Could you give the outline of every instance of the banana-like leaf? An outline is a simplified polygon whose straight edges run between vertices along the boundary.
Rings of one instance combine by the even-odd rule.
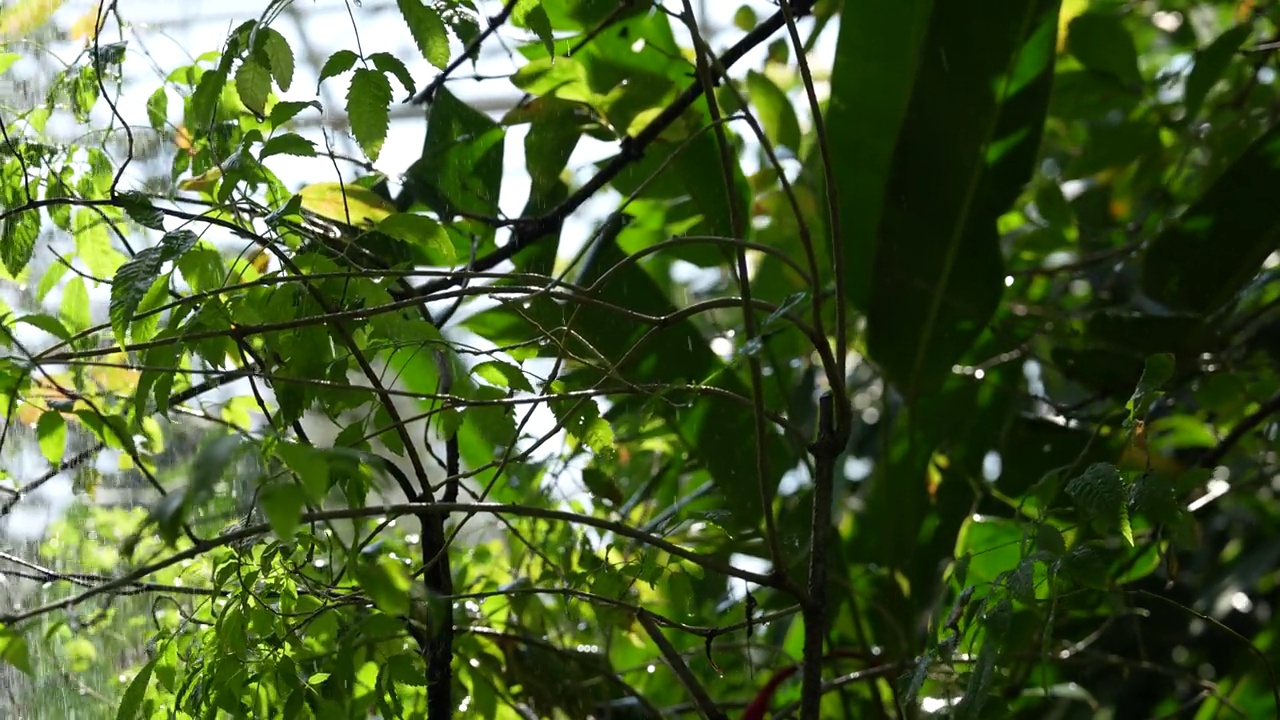
[[[1003,270],[996,228],[997,217],[1008,209],[1028,179],[1036,155],[1052,83],[1059,5],[1056,0],[1020,0],[984,9],[969,3],[867,2],[847,7],[837,54],[830,119],[834,137],[848,133],[846,154],[837,143],[833,151],[841,160],[836,174],[847,264],[846,297],[868,315],[868,354],[911,400],[940,386],[953,365],[978,337],[997,306],[1003,289]],[[874,144],[895,138],[891,153]]]

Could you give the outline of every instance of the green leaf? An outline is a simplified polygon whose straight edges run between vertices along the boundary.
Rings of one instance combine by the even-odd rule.
[[[259,116],[264,115],[271,88],[271,76],[268,69],[253,59],[245,59],[240,65],[236,73],[235,80],[236,88],[241,100],[250,111]]]
[[[153,282],[160,273],[163,262],[160,247],[145,248],[120,267],[112,281],[109,306],[109,316],[114,334],[119,345],[125,346],[127,328],[142,298],[150,289]]]
[[[15,629],[8,627],[0,627],[0,661],[19,670],[29,676],[33,674],[28,646],[24,637]]]
[[[368,60],[373,64],[375,68],[385,74],[394,75],[411,97],[416,93],[416,86],[411,75],[403,62],[395,56],[385,52],[380,52],[369,56]]]
[[[279,31],[269,27],[259,27],[259,42],[268,61],[267,65],[281,91],[287,92],[291,86],[295,68],[295,62],[292,50],[284,36]]]
[[[123,694],[120,705],[116,714],[116,720],[133,720],[140,716],[141,707],[151,680],[152,675],[157,663],[162,656],[158,655],[150,660],[133,678]]]
[[[549,405],[568,434],[595,453],[607,457],[612,457],[615,451],[614,443],[615,439],[613,430],[607,421],[600,417],[599,410],[594,400],[575,398],[550,401]]]
[[[585,303],[574,309],[574,332],[590,349],[574,345],[578,352],[602,355],[615,372],[635,383],[707,383],[739,397],[750,397],[750,389],[737,374],[729,370],[709,346],[707,337],[690,320],[659,329],[624,319],[607,307],[620,307],[655,317],[667,317],[676,310],[661,286],[640,266],[631,262],[611,273],[608,281],[593,292],[604,305]],[[759,478],[752,415],[742,404],[716,395],[704,395],[688,401],[679,396],[679,412],[662,400],[644,408],[661,415],[672,430],[685,440],[687,451],[704,463],[730,512],[734,530],[758,527],[762,519],[761,484],[770,496],[790,461],[779,436],[768,432],[765,451],[770,476]],[[577,283],[587,287],[625,257],[616,243],[617,226],[610,226],[601,233],[602,237],[585,262]],[[554,316],[537,318],[542,327],[554,327],[564,319]],[[580,383],[602,382],[605,378],[584,372]],[[639,410],[633,403],[617,405],[611,412],[620,412],[624,406]],[[634,350],[642,338],[646,338],[641,357]]]
[[[378,608],[389,615],[398,616],[408,615],[410,608],[410,578],[403,564],[390,557],[381,555],[374,558],[362,557],[355,565],[355,576],[360,586]]]
[[[555,54],[555,40],[552,26],[549,18],[540,0],[520,0],[512,12],[512,20],[515,25],[532,30],[542,42],[549,56]]]
[[[116,270],[115,277],[111,283],[111,299],[107,310],[111,320],[111,329],[115,334],[115,341],[124,346],[125,334],[142,300],[151,290],[152,285],[160,275],[160,269],[166,261],[177,259],[196,244],[196,235],[190,231],[175,231],[162,237],[158,246],[144,248]]]
[[[4,73],[15,63],[23,57],[20,54],[11,52],[0,52],[0,74]]]
[[[40,230],[40,220],[38,212],[33,210],[20,210],[3,220],[3,231],[0,235],[0,261],[11,276],[16,277],[30,262]]]
[[[327,79],[344,73],[352,69],[360,57],[352,51],[344,49],[333,53],[322,66],[318,81],[317,94],[319,93],[319,84]]]
[[[84,331],[92,324],[92,318],[90,313],[88,292],[82,277],[76,276],[69,279],[64,287],[60,309],[61,316],[73,331]]]
[[[1280,239],[1280,203],[1275,202],[1270,189],[1280,185],[1280,125],[1275,125],[1249,146],[1176,221],[1148,245],[1143,261],[1143,289],[1149,297],[1173,309],[1207,315],[1230,301],[1257,273]]]
[[[259,504],[273,530],[280,539],[287,541],[292,539],[299,523],[306,498],[301,487],[291,482],[275,482],[263,488],[259,496]]]
[[[71,340],[72,334],[61,321],[54,317],[40,313],[20,317],[14,322],[30,325],[46,332],[62,340]]]
[[[435,96],[428,119],[428,125],[421,158],[412,164],[406,174],[406,191],[419,198],[445,220],[462,211],[490,217],[498,215],[498,200],[503,171],[503,143],[505,135],[503,128],[486,115],[463,102],[445,88],[441,88]]]
[[[1067,49],[1087,69],[1112,76],[1124,83],[1132,85],[1140,84],[1142,80],[1138,63],[1138,54],[1133,38],[1116,15],[1090,12],[1080,15],[1070,22],[1067,32]]]
[[[346,108],[349,116],[352,132],[362,149],[370,160],[376,160],[386,137],[389,124],[389,107],[392,99],[391,86],[385,75],[379,71],[360,67],[355,72],[348,91]]]
[[[1195,53],[1192,68],[1186,79],[1183,96],[1185,110],[1184,121],[1191,122],[1195,120],[1204,101],[1213,87],[1222,78],[1240,48],[1252,34],[1252,23],[1244,23],[1224,32],[1208,45]]]
[[[1134,543],[1128,512],[1129,487],[1115,466],[1105,463],[1094,463],[1082,474],[1069,482],[1065,490],[1076,501],[1084,516],[1101,529],[1108,532],[1118,532],[1132,547]]]
[[[472,373],[488,382],[501,387],[506,387],[533,393],[533,388],[524,374],[519,368],[508,363],[494,360],[478,364],[471,369]]]
[[[410,213],[396,213],[382,220],[377,227],[379,231],[413,246],[425,250],[430,264],[445,266],[453,265],[456,261],[455,249],[445,229],[437,222],[426,216]]]
[[[450,56],[448,32],[441,17],[435,9],[419,0],[397,0],[398,7],[423,57],[436,67],[442,70],[447,67]]]
[[[202,131],[209,126],[227,79],[227,71],[220,69],[207,71],[202,74],[195,91],[192,95],[185,123],[187,127],[197,131]]]
[[[298,193],[301,199],[301,208],[327,219],[360,228],[371,228],[395,213],[395,208],[384,198],[375,192],[357,185],[345,185],[341,183],[327,182],[304,186]]]
[[[534,105],[534,110],[524,143],[526,167],[530,183],[530,194],[522,213],[522,217],[537,217],[549,212],[568,196],[569,189],[562,175],[573,152],[578,145],[582,135],[574,104],[553,98],[544,98]],[[534,240],[531,246],[513,260],[520,272],[552,274],[558,249],[554,237],[542,237]]]
[[[864,200],[857,197],[858,183],[841,187],[841,197],[856,224],[844,229],[847,266],[858,266],[858,258],[874,257],[869,278],[861,268],[848,277],[850,301],[863,301],[859,286],[869,281],[867,346],[870,355],[911,401],[941,386],[953,366],[984,329],[1002,296],[1004,274],[995,221],[1014,201],[1029,178],[1036,157],[1051,85],[1057,23],[1057,3],[1050,0],[1021,0],[990,16],[951,2],[933,6],[909,105],[899,129],[883,124],[880,142],[897,137],[892,163],[883,182],[883,208],[878,213],[878,231],[866,232]],[[869,95],[878,85],[865,82],[842,89],[854,95],[833,98],[833,103],[850,103],[855,113],[875,113],[867,107],[883,102]]]
[[[277,154],[306,157],[315,157],[315,143],[295,133],[285,133],[271,137],[265,142],[259,156],[260,161]]]
[[[166,88],[162,86],[155,91],[148,99],[146,105],[146,109],[149,123],[154,130],[159,131],[163,130],[167,124],[168,110],[168,99]]]
[[[119,197],[120,204],[130,219],[144,227],[164,232],[164,214],[152,205],[149,199],[143,194],[133,191],[122,193]]]
[[[837,162],[832,169],[839,194],[839,212],[844,241],[846,273],[845,290],[855,307],[865,310],[870,302],[877,234],[886,197],[887,183],[919,65],[934,0],[883,0],[851,3],[843,9],[832,73],[827,125],[841,131],[829,133],[830,154],[836,158],[859,158],[859,162]]]
[[[151,510],[151,516],[156,522],[162,538],[169,543],[175,542],[190,510],[201,506],[216,495],[218,484],[245,447],[239,436],[227,434],[217,436],[203,443],[193,459],[187,485],[163,497]]]
[[[295,101],[282,101],[274,104],[269,117],[270,124],[277,128],[281,127],[290,121],[300,112],[309,107],[315,108],[318,112],[322,112],[322,106],[316,101],[309,101],[305,102]]]
[[[61,463],[65,453],[67,436],[66,421],[59,411],[46,411],[40,417],[37,423],[37,433],[40,449],[43,455],[54,468],[58,467]]]
[[[330,478],[329,462],[323,451],[308,445],[283,442],[276,446],[276,451],[288,467],[296,476],[312,502],[319,502],[329,490]]]
[[[767,137],[773,145],[789,148],[798,154],[801,142],[801,131],[794,107],[786,94],[771,80],[763,74],[753,70],[748,72],[746,81],[749,98],[756,108],[756,114]]]
[[[1161,353],[1147,357],[1145,363],[1143,373],[1127,405],[1129,412],[1129,421],[1131,425],[1135,420],[1145,419],[1149,406],[1160,396],[1159,389],[1173,377],[1176,366],[1174,355],[1167,353]]]

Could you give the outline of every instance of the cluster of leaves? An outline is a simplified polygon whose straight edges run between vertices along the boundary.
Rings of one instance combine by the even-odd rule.
[[[3,116],[0,260],[26,306],[5,313],[0,378],[6,442],[34,441],[51,470],[37,479],[6,475],[3,515],[60,473],[79,469],[86,495],[104,482],[85,463],[107,449],[149,494],[145,514],[80,509],[32,558],[4,557],[25,578],[45,583],[34,603],[0,612],[0,657],[23,671],[48,647],[75,669],[105,663],[123,676],[95,689],[118,717],[661,717],[868,716],[1036,717],[1265,715],[1280,710],[1273,667],[1276,501],[1275,413],[1280,409],[1276,175],[1275,35],[1280,16],[1264,4],[1019,0],[982,15],[962,3],[786,1],[764,18],[742,7],[728,49],[715,53],[689,3],[511,0],[487,19],[467,0],[397,0],[421,63],[369,45],[336,51],[315,71],[320,83],[348,82],[342,109],[297,97],[295,50],[276,22],[289,3],[274,1],[213,50],[170,72],[144,103],[149,129],[129,124],[120,103],[135,45],[93,40],[38,107]],[[525,97],[496,119],[450,90],[451,77],[506,33],[519,51],[507,82]],[[397,88],[428,108],[422,152],[398,179],[379,174]],[[507,143],[523,140],[528,199],[519,215],[503,214]],[[363,160],[307,136],[306,119],[342,110]],[[620,197],[580,249],[564,221],[612,192]],[[277,175],[287,157],[329,175],[295,189]],[[62,116],[100,127],[72,144],[45,133]],[[148,161],[134,152],[148,133],[172,149]],[[596,164],[574,162],[592,146],[610,153]],[[341,429],[330,441],[316,438],[319,419]],[[109,637],[147,633],[127,652]],[[233,399],[210,406],[200,400],[230,386]],[[95,314],[89,290],[102,287],[107,308]]]

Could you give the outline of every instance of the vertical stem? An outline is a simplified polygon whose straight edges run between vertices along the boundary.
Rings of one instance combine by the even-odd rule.
[[[841,451],[841,443],[836,430],[835,404],[833,393],[827,392],[820,398],[817,437],[811,449],[814,459],[815,472],[811,522],[810,553],[806,600],[803,612],[805,631],[800,716],[801,720],[819,720],[822,695],[822,663],[827,624],[827,546],[830,532],[836,459]]]
[[[747,230],[746,220],[733,201],[736,185],[733,171],[736,165],[731,144],[725,130],[715,93],[716,84],[708,60],[715,57],[701,35],[690,0],[683,0],[684,17],[694,45],[697,75],[704,93],[719,152],[725,192],[729,200],[730,222],[735,239],[745,239]],[[771,472],[768,465],[766,423],[764,409],[763,373],[759,359],[755,354],[749,354],[747,358],[752,396],[757,472],[757,485],[764,522],[766,540],[773,565],[773,572],[782,575],[786,570],[783,553],[772,508]],[[752,301],[752,292],[745,249],[738,245],[732,267],[738,283],[743,307],[743,326],[748,343],[757,337],[757,328]]]

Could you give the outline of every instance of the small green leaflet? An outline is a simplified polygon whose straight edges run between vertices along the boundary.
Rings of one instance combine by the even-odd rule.
[[[376,161],[386,137],[389,124],[389,108],[392,98],[391,86],[385,75],[381,71],[365,68],[360,68],[355,71],[348,93],[346,108],[349,116],[352,132],[362,149],[370,160]]]
[[[433,65],[442,70],[447,66],[450,57],[448,31],[440,15],[435,8],[418,0],[397,0],[398,7],[411,32],[415,42],[425,58]]]
[[[109,315],[116,340],[123,347],[125,343],[127,329],[139,305],[159,276],[161,268],[166,261],[175,260],[196,244],[197,237],[190,231],[182,230],[166,234],[159,245],[141,251],[118,268],[112,283],[109,307]]]

